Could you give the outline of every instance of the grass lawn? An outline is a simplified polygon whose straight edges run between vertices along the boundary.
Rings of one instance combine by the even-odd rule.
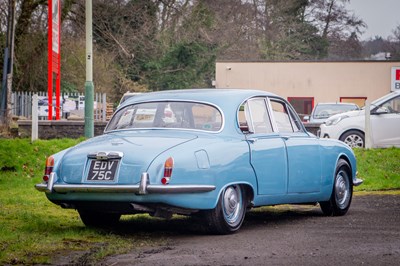
[[[52,256],[64,250],[74,251],[78,252],[84,250],[93,249],[88,260],[92,261],[110,254],[125,252],[136,246],[148,244],[148,240],[145,236],[137,235],[122,236],[104,231],[85,228],[75,210],[65,210],[49,202],[43,193],[39,193],[34,187],[35,183],[40,183],[44,168],[44,164],[46,157],[56,152],[76,144],[82,140],[60,139],[62,140],[37,141],[32,144],[26,139],[4,140],[0,138],[0,264],[44,264],[49,263]]]
[[[49,202],[44,194],[34,190],[34,185],[41,182],[46,157],[54,153],[78,143],[83,140],[62,139],[58,140],[36,141],[32,145],[28,139],[18,139],[10,140],[0,139],[0,264],[42,264],[51,263],[54,256],[60,256],[65,252],[89,252],[85,262],[92,262],[111,254],[124,253],[139,246],[161,244],[164,236],[168,234],[168,225],[171,221],[165,222],[165,233],[160,229],[158,236],[149,236],[148,230],[141,230],[135,229],[136,225],[152,227],[155,219],[147,215],[136,215],[127,222],[123,221],[120,228],[114,232],[90,229],[83,226],[76,211],[72,210],[65,210]],[[364,184],[356,189],[356,191],[366,191],[400,189],[400,149],[392,148],[390,149],[364,150],[355,150],[359,167],[359,176],[364,179]],[[155,226],[161,226],[158,221]],[[175,219],[187,219],[179,217]]]
[[[356,187],[355,191],[368,191],[385,190],[400,189],[400,148],[390,148],[386,149],[355,149],[354,151],[356,155],[359,178],[363,179],[364,183],[360,186]]]

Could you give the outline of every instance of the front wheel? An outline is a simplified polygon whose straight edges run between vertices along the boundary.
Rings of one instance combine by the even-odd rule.
[[[344,160],[340,159],[336,167],[335,176],[332,193],[329,201],[324,202],[320,202],[320,206],[323,213],[328,216],[341,216],[346,214],[350,206],[352,199],[353,187],[350,179],[351,177],[351,171],[348,163]]]
[[[365,138],[364,133],[354,130],[350,130],[341,136],[340,139],[342,141],[352,148],[361,148],[365,146]]]
[[[206,211],[205,216],[206,221],[209,228],[212,232],[219,234],[227,234],[236,232],[241,226],[243,222],[245,215],[247,206],[247,202],[246,193],[244,187],[239,185],[233,185],[229,186],[223,190],[219,198],[216,208],[212,210]]]

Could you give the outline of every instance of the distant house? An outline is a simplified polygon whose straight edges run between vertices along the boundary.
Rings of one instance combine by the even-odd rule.
[[[372,101],[390,92],[391,91],[392,73],[393,68],[400,67],[400,61],[395,61],[386,60],[382,61],[363,61],[329,62],[272,62],[216,61],[216,77],[215,86],[218,88],[244,88],[266,90],[287,98],[291,103],[299,114],[310,114],[315,104],[322,102],[352,102],[357,104],[361,107],[365,105],[366,100]]]

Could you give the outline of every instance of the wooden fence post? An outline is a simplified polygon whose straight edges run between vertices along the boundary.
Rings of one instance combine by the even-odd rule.
[[[32,129],[31,140],[32,142],[38,139],[38,95],[36,94],[35,93],[32,97],[32,117],[31,121],[32,121],[31,127]]]

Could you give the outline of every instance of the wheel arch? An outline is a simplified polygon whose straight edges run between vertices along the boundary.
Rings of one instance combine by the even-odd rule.
[[[255,201],[254,200],[254,191],[253,187],[248,184],[243,184],[244,190],[245,190],[245,194],[247,198],[248,203],[247,205],[248,207],[252,205],[251,202]]]
[[[213,233],[220,234],[230,234],[239,230],[245,218],[246,213],[251,204],[249,206],[252,193],[252,188],[251,184],[244,182],[239,181],[235,182],[231,182],[221,187],[221,188],[218,192],[218,200],[216,206],[212,209],[202,211],[201,217],[203,217],[209,230]]]
[[[354,185],[355,171],[353,164],[350,159],[346,154],[341,154],[338,158],[336,164],[337,165],[339,163],[340,159],[343,159],[348,165],[350,169],[349,168],[350,174],[349,172],[351,179],[350,177],[352,185]]]
[[[246,199],[248,203],[248,206],[251,206],[250,202],[251,203],[254,199],[255,194],[254,192],[254,188],[252,184],[248,182],[244,181],[240,181],[238,182],[234,182],[225,184],[219,191],[214,204],[214,208],[216,207],[218,200],[223,190],[230,186],[235,185],[239,185],[243,187],[245,191]]]
[[[356,131],[361,133],[365,135],[365,132],[362,130],[358,128],[351,128],[349,129],[348,129],[341,133],[339,137],[339,140],[341,140],[343,136],[347,133],[351,131]]]
[[[340,155],[337,160],[335,170],[334,181],[333,179],[332,190],[329,200],[319,202],[322,212],[327,216],[340,216],[345,215],[350,207],[352,199],[353,189],[353,177],[351,159],[344,155]],[[343,169],[344,165],[349,167],[348,171]],[[344,177],[342,172],[346,172]],[[345,176],[348,175],[347,178]]]

